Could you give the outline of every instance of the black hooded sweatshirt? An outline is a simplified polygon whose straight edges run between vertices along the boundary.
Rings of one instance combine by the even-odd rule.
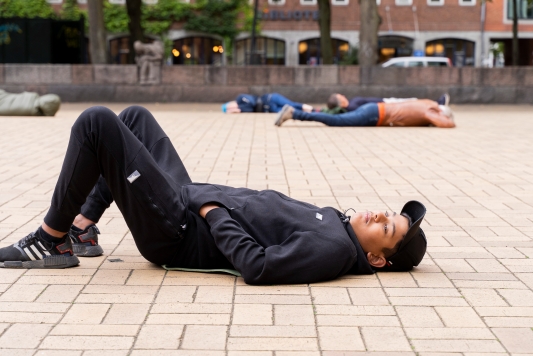
[[[237,269],[248,284],[291,284],[310,283],[334,279],[348,273],[359,274],[370,274],[374,273],[346,217],[335,209],[330,207],[320,208],[308,203],[298,201],[272,190],[260,191],[207,184],[189,184],[182,187],[182,201],[187,210],[187,221],[186,236],[172,265],[177,267],[209,269],[222,268]],[[198,214],[200,208],[207,203],[214,203],[221,207],[210,211],[203,220]]]

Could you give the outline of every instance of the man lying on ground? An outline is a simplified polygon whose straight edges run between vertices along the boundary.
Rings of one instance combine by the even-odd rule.
[[[10,93],[0,89],[0,116],[54,116],[59,109],[60,105],[60,97],[54,94],[49,94],[41,96],[34,92]]]
[[[341,113],[345,112],[354,111],[363,105],[370,103],[394,103],[419,100],[418,98],[397,98],[393,97],[389,98],[367,97],[355,97],[349,100],[342,94],[336,93],[332,93],[328,99],[327,104],[327,113]],[[442,105],[447,106],[449,105],[450,98],[449,94],[445,93],[439,97],[436,101],[438,105]]]
[[[260,284],[307,283],[329,280],[348,274],[370,274],[376,271],[406,271],[419,264],[425,254],[427,242],[420,225],[425,214],[425,207],[417,201],[407,202],[399,214],[389,211],[362,211],[350,217],[331,207],[322,208],[293,199],[273,190],[258,191],[210,184],[192,183],[180,158],[169,139],[150,112],[139,106],[126,109],[118,117],[106,107],[93,107],[82,113],[72,127],[69,145],[49,209],[42,224],[38,229],[14,244],[0,249],[0,268],[64,268],[79,265],[75,251],[87,256],[102,254],[96,224],[110,204],[115,201],[127,224],[141,254],[151,263],[194,269],[235,269],[241,273],[246,283]]]
[[[295,102],[292,101],[278,93],[270,93],[261,96],[257,96],[249,94],[241,94],[233,101],[228,102],[222,105],[222,111],[225,113],[258,112],[265,113],[276,113],[280,111],[284,105],[289,105],[293,108],[307,112],[313,111],[313,107],[309,105]]]
[[[448,106],[439,105],[435,102],[430,100],[417,100],[395,103],[368,103],[358,108],[357,110],[339,114],[330,114],[318,112],[307,113],[293,108],[287,105],[280,111],[275,122],[275,126],[280,126],[288,120],[315,121],[323,123],[329,126],[432,126],[444,128],[452,128],[456,126],[453,120],[453,113]]]

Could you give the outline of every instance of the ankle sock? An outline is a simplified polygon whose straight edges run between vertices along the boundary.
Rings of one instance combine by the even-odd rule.
[[[51,235],[42,229],[42,225],[38,228],[38,232],[41,238],[44,240],[48,242],[54,243],[61,242],[67,237],[67,234],[65,234],[62,238],[58,238]]]
[[[83,230],[79,228],[74,225],[71,225],[71,230],[75,231],[76,232],[82,232]]]

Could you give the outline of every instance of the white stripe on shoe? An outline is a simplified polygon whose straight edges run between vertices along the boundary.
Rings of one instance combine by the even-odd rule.
[[[42,254],[42,255],[47,256],[51,256],[51,255],[47,249],[42,245],[40,241],[36,241],[36,246],[38,243],[38,248]]]
[[[30,246],[28,246],[23,249],[23,250],[30,259],[34,261],[38,259],[34,256],[33,250],[31,250]]]

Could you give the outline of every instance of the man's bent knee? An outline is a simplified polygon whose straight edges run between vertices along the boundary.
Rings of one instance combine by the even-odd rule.
[[[88,125],[91,127],[95,125],[100,124],[112,123],[117,117],[113,111],[106,107],[102,106],[94,106],[89,108],[82,112],[82,113],[78,118],[74,124],[73,128],[77,126],[84,125]]]
[[[135,105],[128,107],[122,111],[119,115],[120,120],[124,122],[129,121],[143,119],[152,117],[152,115],[149,110],[141,106]]]

